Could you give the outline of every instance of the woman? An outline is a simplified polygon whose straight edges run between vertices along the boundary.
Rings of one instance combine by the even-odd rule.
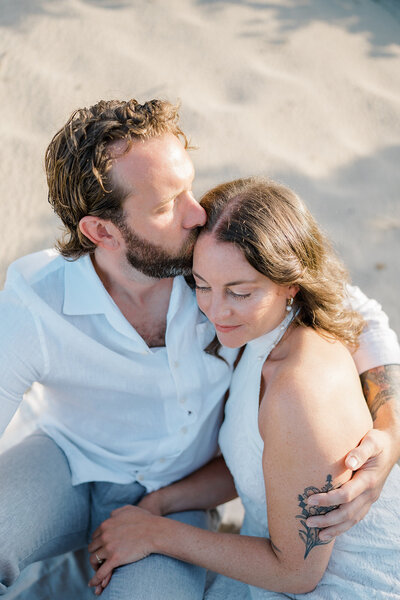
[[[400,517],[396,508],[400,494],[400,471],[396,466],[389,477],[383,492],[365,519],[335,541],[324,539],[309,518],[322,509],[312,509],[312,495],[340,486],[352,476],[343,463],[347,450],[355,446],[372,425],[351,355],[363,326],[361,317],[347,308],[344,270],[308,211],[294,193],[277,183],[256,179],[244,179],[221,185],[206,194],[202,202],[209,218],[195,246],[193,272],[199,306],[215,326],[219,344],[245,349],[235,372],[220,434],[220,447],[234,480],[220,458],[193,479],[170,487],[180,492],[187,509],[216,505],[239,493],[245,508],[245,520],[240,536],[200,530],[132,507],[120,508],[94,535],[90,550],[97,558],[105,561],[92,583],[98,584],[116,566],[137,560],[151,553],[161,553],[202,566],[245,584],[218,576],[206,598],[294,598],[311,591],[307,598],[400,598],[399,568],[400,560]],[[218,352],[215,343],[207,351]]]

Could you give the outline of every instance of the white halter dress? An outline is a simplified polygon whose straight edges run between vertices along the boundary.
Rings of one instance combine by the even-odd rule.
[[[205,596],[206,600],[276,600],[284,598],[311,600],[400,600],[400,468],[396,465],[389,476],[379,499],[371,508],[367,516],[359,523],[336,539],[327,570],[315,590],[307,594],[287,594],[271,592],[218,575]],[[258,429],[258,418],[261,371],[264,362],[290,323],[290,314],[279,327],[263,336],[248,343],[234,374],[229,398],[225,411],[225,418],[220,432],[219,443],[227,464],[234,478],[237,490],[245,509],[245,516],[241,534],[268,537],[268,529],[265,490],[262,465],[263,442]]]

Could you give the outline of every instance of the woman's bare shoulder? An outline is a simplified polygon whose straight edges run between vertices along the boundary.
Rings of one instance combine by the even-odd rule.
[[[262,374],[267,376],[264,382],[264,391],[260,408],[260,430],[264,424],[280,421],[294,424],[302,422],[312,428],[325,429],[326,422],[338,426],[349,418],[359,423],[355,430],[365,433],[370,425],[370,417],[363,398],[360,382],[354,362],[349,351],[340,341],[309,328],[297,327],[290,334],[286,342],[287,346],[281,360],[276,360],[275,370],[268,370],[268,360]]]
[[[299,384],[303,385],[307,383],[319,388],[324,383],[329,383],[334,376],[337,385],[342,381],[346,383],[355,382],[359,386],[358,376],[354,362],[348,349],[338,340],[323,332],[319,332],[311,328],[298,326],[291,331],[282,348],[282,353],[278,347],[271,355],[275,367],[273,371],[274,376],[271,380],[280,385],[284,384],[289,389],[296,390]],[[262,372],[268,374],[268,360]]]

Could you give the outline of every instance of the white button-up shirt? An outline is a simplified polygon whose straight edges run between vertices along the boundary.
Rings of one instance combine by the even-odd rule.
[[[100,281],[88,255],[70,263],[51,249],[19,259],[9,268],[5,289],[0,295],[0,429],[4,430],[18,407],[24,394],[33,414],[31,428],[39,427],[50,435],[64,451],[70,463],[73,484],[99,480],[120,483],[140,481],[150,492],[185,476],[207,462],[216,453],[218,432],[222,417],[224,394],[229,385],[235,351],[222,349],[228,363],[204,353],[204,349],[214,336],[214,329],[197,307],[194,294],[181,277],[175,277],[168,310],[165,348],[151,349],[124,317]],[[400,352],[395,334],[388,327],[387,318],[376,302],[369,300],[357,289],[352,289],[352,305],[370,321],[355,357],[359,372],[384,364],[400,362]]]
[[[71,466],[73,484],[98,480],[122,483],[138,480],[150,491],[179,479],[209,461],[216,452],[218,431],[222,418],[224,394],[229,385],[232,368],[223,361],[207,354],[203,350],[214,336],[214,329],[197,307],[195,296],[182,277],[175,277],[168,310],[165,348],[151,349],[124,317],[103,286],[88,255],[71,263],[52,251],[44,251],[16,261],[9,269],[5,289],[0,295],[0,426],[4,429],[18,406],[24,393],[36,416],[36,425],[49,434],[64,451]],[[235,351],[224,351],[229,363],[233,363]]]

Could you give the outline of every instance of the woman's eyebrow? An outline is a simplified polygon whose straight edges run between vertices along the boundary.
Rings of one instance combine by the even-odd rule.
[[[256,280],[239,280],[237,281],[227,282],[223,285],[227,287],[229,286],[233,286],[238,285],[251,283],[250,284],[256,283]],[[194,271],[192,271],[192,274],[203,281],[206,282],[206,281],[204,278]]]
[[[232,286],[244,284],[251,284],[256,283],[256,280],[237,280],[239,281],[234,281],[225,283],[225,286]]]
[[[193,270],[192,271],[192,275],[193,275],[205,282],[207,281],[200,275]]]

